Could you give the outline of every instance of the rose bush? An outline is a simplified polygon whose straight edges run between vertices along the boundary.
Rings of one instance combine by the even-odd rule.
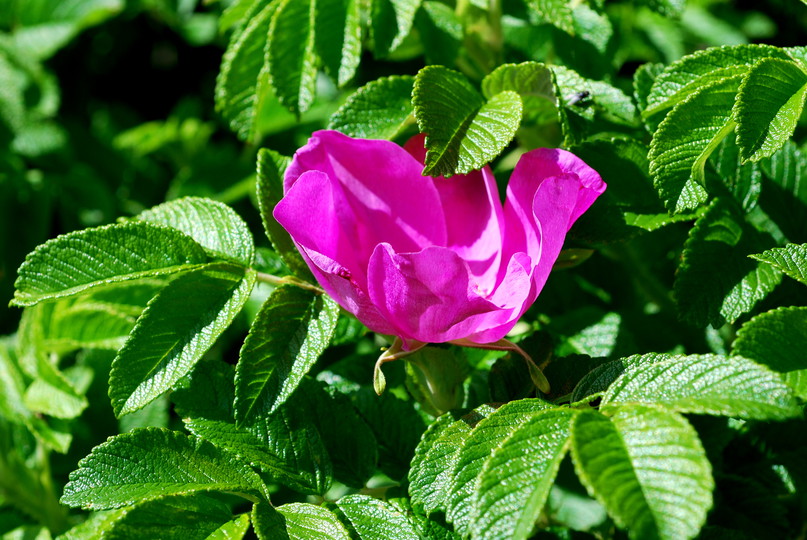
[[[284,197],[273,212],[276,220],[289,232],[322,288],[371,330],[401,338],[404,349],[411,350],[423,343],[454,342],[465,344],[488,344],[502,339],[535,300],[544,285],[563,244],[567,231],[607,187],[599,174],[570,152],[557,149],[536,149],[523,154],[514,170],[502,205],[490,167],[450,178],[421,176],[425,154],[423,135],[413,138],[403,148],[389,141],[354,139],[334,131],[319,131],[296,153],[285,174]]]

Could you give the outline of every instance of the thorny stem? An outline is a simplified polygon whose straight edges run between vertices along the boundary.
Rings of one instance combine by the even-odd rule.
[[[315,285],[313,285],[294,276],[287,276],[281,277],[262,272],[257,272],[257,279],[262,282],[276,286],[287,285],[292,285],[307,290],[315,292],[317,294],[324,294],[325,291],[321,288]]]

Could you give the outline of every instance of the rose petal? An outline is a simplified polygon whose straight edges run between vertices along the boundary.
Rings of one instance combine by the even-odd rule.
[[[367,262],[376,244],[387,242],[400,252],[417,251],[431,245],[444,245],[446,240],[445,222],[440,199],[435,186],[420,175],[420,165],[403,148],[389,141],[353,139],[335,131],[318,131],[313,134],[308,144],[297,152],[285,175],[285,188],[287,193],[306,171],[322,171],[341,189],[345,203],[340,213],[351,213],[353,222],[361,225],[356,228],[364,233],[353,248],[360,251],[358,258]]]

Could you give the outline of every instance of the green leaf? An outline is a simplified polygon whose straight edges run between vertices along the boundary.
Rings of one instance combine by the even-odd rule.
[[[749,358],[768,367],[782,375],[782,379],[793,389],[798,397],[807,399],[807,362],[804,358],[804,352],[807,348],[807,334],[803,330],[807,325],[807,307],[780,307],[754,317],[741,327],[732,346],[732,354]]]
[[[223,203],[204,198],[188,197],[167,202],[145,211],[136,217],[140,220],[170,227],[179,230],[192,238],[207,251],[211,257],[228,259],[249,267],[254,260],[254,245],[252,236],[247,225],[233,209]]]
[[[552,72],[544,64],[536,62],[525,62],[518,64],[502,64],[482,80],[482,91],[484,96],[489,99],[504,91],[513,91],[518,93],[523,103],[524,119],[531,121],[540,121],[550,115],[555,116],[557,99],[552,78]]]
[[[807,157],[801,152],[793,141],[787,141],[782,149],[777,152],[770,158],[761,160],[760,164],[766,177],[760,199],[760,205],[791,242],[801,243],[807,241],[807,182],[802,181],[807,175]]]
[[[755,161],[770,156],[785,144],[793,133],[802,112],[807,94],[807,74],[797,62],[769,58],[760,61],[753,66],[744,79],[739,91],[735,108],[737,124],[737,139],[743,159]]]
[[[448,491],[450,495],[446,509],[446,517],[454,526],[456,532],[463,535],[470,532],[471,519],[476,490],[483,467],[493,451],[504,443],[508,436],[519,426],[541,412],[553,408],[550,404],[538,399],[525,399],[505,404],[494,413],[478,423],[461,449],[452,473],[451,486]]]
[[[277,511],[285,520],[286,531],[290,540],[349,540],[350,536],[347,530],[334,513],[324,507],[303,503],[291,503],[277,507]]]
[[[516,428],[501,445],[495,448],[483,467],[477,487],[471,523],[471,538],[498,539],[525,539],[529,537],[547,499],[559,467],[568,447],[572,422],[577,412],[569,409],[553,409],[538,413]]]
[[[634,355],[605,363],[593,369],[580,380],[574,390],[570,399],[572,403],[580,401],[596,394],[605,392],[612,383],[616,380],[627,370],[635,366],[664,361],[668,359],[669,355],[658,353],[649,353],[641,355]]]
[[[328,344],[334,332],[339,313],[339,306],[332,299],[295,287],[285,286],[276,289],[264,304],[254,321],[242,348],[236,369],[235,418],[239,424],[247,423],[261,415],[271,414],[288,398]]]
[[[337,83],[341,87],[352,79],[359,64],[362,50],[361,33],[361,7],[360,0],[316,0],[316,28],[315,39],[316,49],[325,70]]]
[[[370,31],[373,44],[373,53],[378,58],[383,58],[398,48],[409,33],[412,27],[416,13],[421,4],[421,0],[370,0],[371,6],[371,18]]]
[[[456,64],[463,42],[463,26],[462,19],[452,6],[437,1],[425,0],[416,14],[415,27],[422,43],[427,64],[434,64],[452,66]]]
[[[258,151],[257,174],[258,203],[265,232],[275,250],[293,273],[301,278],[314,279],[287,231],[273,217],[274,208],[284,195],[283,175],[291,159],[268,149],[262,149]]]
[[[590,493],[601,502],[618,525],[627,529],[631,537],[637,539],[687,539],[697,535],[712,504],[712,491],[714,487],[710,465],[696,432],[684,417],[672,412],[647,406],[629,406],[619,410],[611,419],[593,411],[585,411],[578,415],[573,426],[572,456],[579,477]]]
[[[221,501],[201,493],[189,495],[175,495],[146,501],[124,511],[119,519],[117,520],[103,532],[103,538],[111,540],[124,540],[132,538],[158,538],[166,540],[206,540],[223,526],[232,522],[233,517],[228,505]],[[242,535],[249,523],[247,518]]]
[[[748,312],[781,281],[781,272],[766,264],[758,264],[746,255],[759,252],[774,243],[771,238],[755,229],[744,220],[732,203],[716,198],[691,230],[684,246],[683,257],[676,275],[674,290],[677,305],[682,316],[697,325],[703,327],[710,323],[716,329],[727,321],[732,322],[743,314]]]
[[[328,129],[336,130],[355,138],[380,139],[393,139],[408,124],[413,112],[411,97],[415,79],[409,75],[396,76],[378,78],[358,89],[346,101],[330,118]]]
[[[391,504],[365,495],[356,494],[343,497],[336,502],[337,506],[351,524],[361,540],[416,540],[420,538],[414,526],[404,514]]]
[[[677,18],[681,16],[686,6],[686,0],[644,0],[645,3],[654,11],[664,16]]]
[[[115,436],[92,450],[91,454],[79,462],[79,468],[71,473],[61,500],[62,504],[89,509],[105,509],[116,508],[170,495],[177,495],[211,491],[229,491],[249,498],[268,497],[265,487],[257,474],[242,460],[204,441],[170,430],[147,428]]]
[[[649,153],[650,170],[655,186],[668,209],[676,213],[695,209],[706,201],[707,193],[705,189],[704,166],[707,159],[724,137],[734,130],[735,124],[732,118],[732,109],[740,78],[732,77],[720,79],[700,88],[697,92],[680,102],[666,117],[654,134]]]
[[[279,0],[273,0],[265,5],[247,24],[242,31],[234,33],[223,57],[216,83],[215,95],[216,109],[229,122],[230,126],[242,140],[254,140],[256,136],[256,119],[267,88],[266,60],[264,52],[271,22],[279,4]]]
[[[723,184],[742,207],[745,212],[749,212],[756,207],[761,192],[762,180],[762,171],[758,163],[744,163],[740,157],[740,149],[732,137],[726,137],[718,146],[709,161],[715,166],[719,181]]]
[[[464,174],[480,168],[497,156],[509,144],[520,124],[522,109],[521,100],[517,93],[510,91],[501,92],[486,101],[471,85],[467,79],[459,73],[440,66],[431,66],[420,70],[415,80],[412,99],[419,128],[425,135],[427,152],[423,174],[447,177],[457,173]]]
[[[271,84],[280,102],[288,109],[297,116],[308,109],[313,101],[316,89],[317,59],[315,48],[315,0],[281,0],[272,18],[269,30],[269,42],[267,46],[268,68]]]
[[[748,255],[753,259],[766,263],[779,270],[790,277],[806,285],[807,285],[807,244],[788,244],[783,247],[775,247],[758,254]]]
[[[545,21],[566,32],[571,35],[575,34],[574,18],[572,8],[567,0],[528,0],[527,5]]]
[[[108,287],[120,282],[178,273],[196,268],[208,260],[204,250],[190,238],[178,231],[165,227],[144,223],[127,223],[82,230],[60,236],[41,245],[28,255],[18,271],[15,296],[11,303],[21,306],[30,306],[42,301],[76,295],[95,287]]]
[[[214,263],[180,276],[174,280],[152,299],[137,322],[129,338],[114,360],[110,377],[109,393],[115,414],[119,416],[141,408],[168,390],[192,369],[202,356],[229,325],[245,303],[255,283],[255,272],[227,264]]]
[[[473,428],[480,421],[495,410],[487,405],[483,405],[472,411],[455,411],[444,414],[431,424],[423,436],[415,451],[408,476],[409,482],[409,492],[414,504],[420,506],[429,514],[438,510],[445,510],[445,504],[450,494],[449,489],[453,471],[458,459],[460,450],[470,435]]]
[[[679,412],[729,416],[749,419],[776,420],[800,416],[802,411],[791,391],[777,374],[762,366],[742,357],[729,357],[714,355],[693,355],[689,356],[669,356],[666,360],[643,363],[628,369],[611,385],[603,397],[600,409],[604,412],[618,410],[626,404],[659,404]]]
[[[758,61],[769,58],[775,58],[783,60],[790,60],[790,56],[783,50],[769,45],[741,45],[709,48],[684,57],[668,66],[663,73],[657,77],[647,98],[647,106],[643,114],[647,117],[677,105],[699,89],[725,79],[744,75]]]
[[[33,412],[44,414],[57,418],[69,419],[78,417],[88,405],[87,398],[69,382],[62,373],[57,370],[47,359],[39,363],[37,377],[27,388],[23,398],[25,406]]]

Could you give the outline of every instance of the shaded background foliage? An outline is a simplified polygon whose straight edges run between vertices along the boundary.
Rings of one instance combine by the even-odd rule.
[[[540,447],[557,476],[545,509],[534,502],[518,535],[542,538],[699,537],[798,537],[804,522],[804,425],[800,407],[771,373],[720,360],[734,352],[779,370],[797,398],[804,399],[803,361],[793,360],[794,351],[804,351],[804,252],[805,194],[797,188],[804,173],[804,122],[799,119],[792,140],[775,156],[739,167],[737,146],[726,139],[708,160],[703,182],[718,199],[684,198],[678,213],[675,186],[650,181],[667,149],[648,150],[661,116],[639,118],[635,108],[646,109],[648,84],[668,65],[700,49],[755,42],[794,48],[804,44],[807,5],[791,0],[749,2],[653,0],[586,3],[589,27],[565,29],[564,2],[503,0],[501,28],[491,27],[472,2],[447,2],[448,9],[466,6],[465,36],[434,1],[416,13],[413,30],[392,52],[366,40],[354,75],[341,87],[320,72],[315,81],[316,96],[297,117],[273,98],[245,132],[229,113],[227,97],[215,97],[224,52],[240,25],[226,2],[93,0],[66,2],[0,0],[0,297],[10,301],[24,256],[51,237],[132,217],[165,201],[196,195],[228,204],[243,219],[258,249],[252,268],[271,273],[288,272],[262,232],[255,159],[266,165],[261,180],[266,188],[281,160],[258,151],[263,146],[287,156],[328,123],[373,131],[350,113],[354,91],[382,77],[407,74],[427,99],[432,88],[421,70],[428,63],[457,69],[489,100],[483,79],[502,62],[531,61],[566,67],[553,71],[562,107],[532,107],[492,164],[502,187],[521,149],[542,145],[571,147],[609,181],[610,191],[574,229],[566,245],[587,261],[556,272],[515,336],[546,370],[557,403],[587,399],[615,418],[563,408],[545,414],[521,362],[500,354],[436,347],[416,363],[389,366],[388,392],[378,399],[372,392],[371,367],[381,343],[321,299],[280,287],[265,312],[260,308],[272,288],[259,284],[231,326],[224,325],[197,368],[176,380],[169,397],[143,398],[138,411],[116,418],[108,394],[110,370],[115,388],[139,383],[130,371],[116,377],[112,361],[145,302],[164,282],[125,293],[131,319],[105,347],[58,346],[56,370],[24,353],[38,343],[37,322],[59,315],[52,303],[26,308],[27,325],[19,308],[0,310],[2,360],[0,418],[0,533],[16,538],[26,534],[76,538],[188,535],[244,534],[250,523],[262,538],[283,529],[291,538],[305,537],[305,527],[331,531],[331,537],[454,537],[454,532],[508,536],[480,518],[481,507],[497,517],[493,487],[467,503],[458,486],[478,478],[455,466],[494,440],[498,454],[477,477],[491,487],[507,476],[522,443]],[[608,496],[610,481],[591,461],[619,432],[628,445],[643,445],[641,423],[652,428],[660,421],[701,452],[692,459],[698,482],[689,491],[699,496],[715,487],[712,511],[705,502],[676,527],[656,517],[655,530]],[[232,369],[253,320],[284,323],[283,332],[301,331],[315,342],[316,354],[294,358],[299,385],[280,408],[255,419],[238,407],[250,379]],[[167,475],[185,458],[203,456],[207,478],[184,479],[212,495],[189,492],[109,495],[93,476],[105,463],[104,453],[145,444],[175,449],[177,462],[158,462],[151,474]],[[646,408],[630,385],[655,364],[671,369],[703,365],[717,373],[715,387],[699,401],[687,395],[692,370],[651,391],[658,401]],[[207,290],[216,298],[215,278],[198,269],[174,290]],[[579,436],[561,452],[540,437],[572,430]],[[415,118],[407,118],[388,130],[399,143],[416,131]],[[732,286],[758,267],[758,278],[726,304]],[[270,344],[277,334],[252,330],[247,348]],[[487,429],[504,437],[485,440],[469,428],[490,417]],[[210,227],[241,227],[239,219],[227,214]],[[445,469],[456,473],[429,492],[433,477]],[[540,483],[535,466],[518,479],[529,486]],[[79,459],[87,455],[61,502],[57,501]],[[249,280],[251,271],[228,266],[232,279]],[[312,456],[303,455],[301,440],[316,440]],[[149,478],[143,471],[126,470],[122,478]],[[428,113],[415,104],[417,120],[428,123]],[[389,526],[378,529],[371,516],[382,515]],[[501,36],[504,45],[490,47],[489,36]],[[66,505],[114,510],[90,513]],[[493,414],[490,403],[513,402]],[[423,382],[430,377],[444,385],[436,390]],[[696,125],[700,109],[682,118]],[[237,248],[252,249],[248,233]],[[357,444],[343,449],[346,432]],[[632,355],[653,352],[696,356]],[[529,429],[505,422],[528,420]],[[452,446],[463,454],[439,454]],[[592,447],[581,433],[594,433]],[[771,266],[744,257],[752,253]],[[498,421],[510,430],[494,432]]]

